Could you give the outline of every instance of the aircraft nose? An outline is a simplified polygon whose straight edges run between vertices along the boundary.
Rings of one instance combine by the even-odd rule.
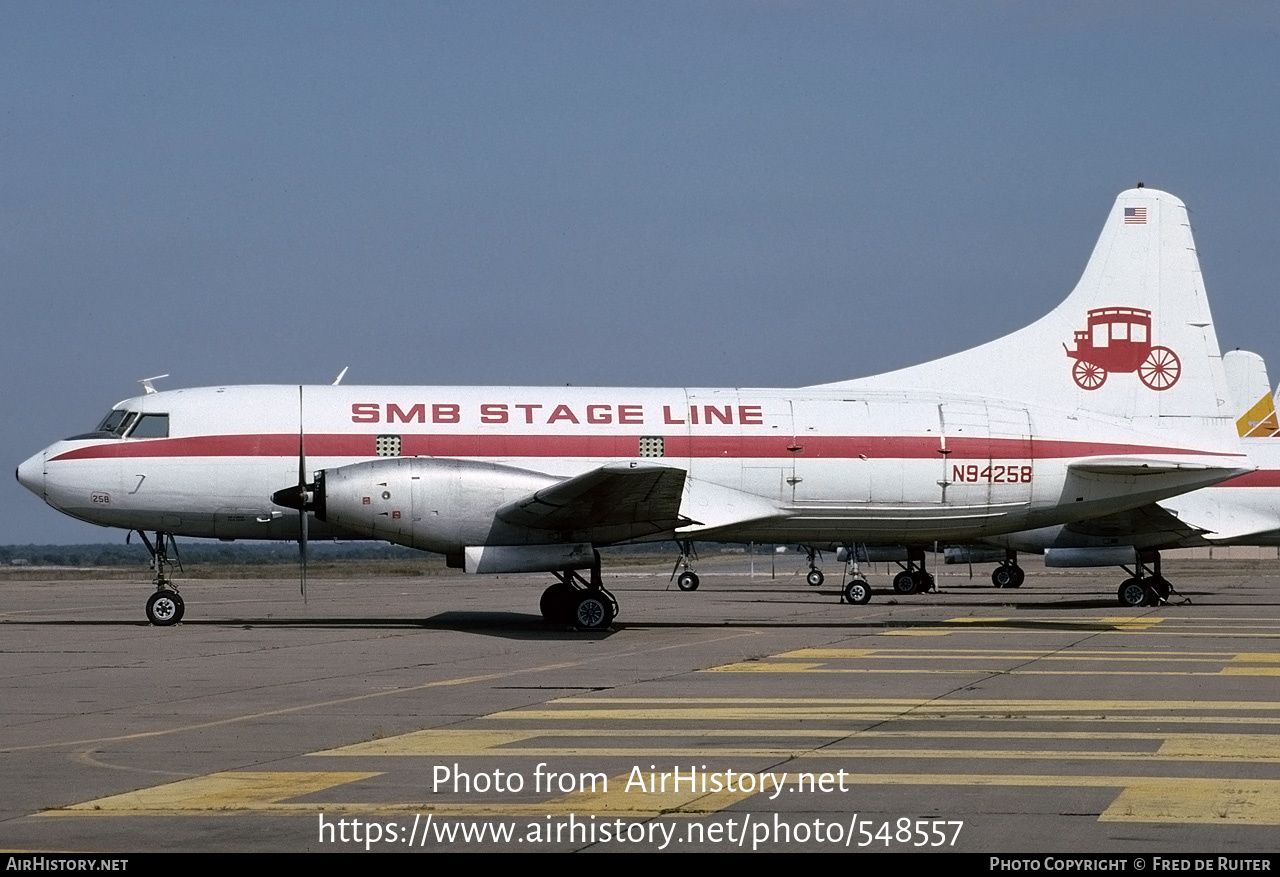
[[[44,462],[44,453],[40,452],[18,465],[16,472],[16,477],[19,483],[43,499],[45,495],[44,482],[45,469]]]

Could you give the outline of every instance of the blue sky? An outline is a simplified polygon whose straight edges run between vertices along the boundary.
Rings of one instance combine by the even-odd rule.
[[[1280,371],[1275,288],[1280,271],[1280,231],[1264,205],[1277,203],[1277,111],[1280,107],[1280,7],[1270,3],[195,3],[10,3],[0,5],[0,260],[3,284],[0,355],[8,413],[0,444],[11,467],[55,439],[90,428],[115,401],[138,393],[138,378],[169,372],[165,387],[236,383],[326,383],[348,365],[346,383],[798,386],[870,374],[934,358],[1017,329],[1052,308],[1075,285],[1115,194],[1141,180],[1187,201],[1222,345],[1259,351]],[[64,519],[9,479],[0,490],[0,543],[114,541],[124,535]]]

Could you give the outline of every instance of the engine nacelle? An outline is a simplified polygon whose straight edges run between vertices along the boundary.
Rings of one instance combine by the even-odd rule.
[[[314,508],[317,519],[369,538],[442,553],[457,554],[467,546],[491,544],[521,545],[547,541],[547,533],[509,525],[495,519],[495,512],[504,505],[561,480],[547,474],[496,464],[454,459],[398,457],[349,465],[322,471],[316,481]]]

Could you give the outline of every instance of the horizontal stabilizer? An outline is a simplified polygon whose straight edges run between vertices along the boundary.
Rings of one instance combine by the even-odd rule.
[[[686,474],[684,470],[648,463],[629,462],[609,464],[538,490],[499,509],[496,517],[505,523],[526,528],[586,534],[581,537],[601,541],[635,537],[669,531],[685,522],[679,514]],[[614,535],[620,529],[628,535]]]
[[[1118,456],[1091,458],[1070,463],[1069,470],[1074,473],[1107,476],[1152,475],[1171,473],[1202,473],[1209,477],[1205,484],[1211,484],[1253,471],[1256,467],[1245,464],[1244,458],[1209,462],[1150,457]],[[1212,478],[1219,472],[1221,477]]]
[[[1176,514],[1179,519],[1201,529],[1201,538],[1210,543],[1258,544],[1257,537],[1267,535],[1261,544],[1274,544],[1280,529],[1280,510],[1268,511],[1272,506],[1253,506],[1233,497],[1240,490],[1216,490],[1187,494],[1162,501],[1161,505]]]

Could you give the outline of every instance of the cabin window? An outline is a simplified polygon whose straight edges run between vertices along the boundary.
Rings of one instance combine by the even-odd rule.
[[[1113,323],[1111,326],[1111,338],[1114,340],[1128,340],[1130,323]]]
[[[130,438],[167,438],[169,434],[169,414],[143,414],[130,434]]]
[[[1131,340],[1135,342],[1144,343],[1147,341],[1147,325],[1136,323],[1132,325],[1131,334]]]
[[[1095,324],[1092,328],[1093,332],[1092,345],[1095,348],[1109,347],[1109,328],[1108,324]]]

